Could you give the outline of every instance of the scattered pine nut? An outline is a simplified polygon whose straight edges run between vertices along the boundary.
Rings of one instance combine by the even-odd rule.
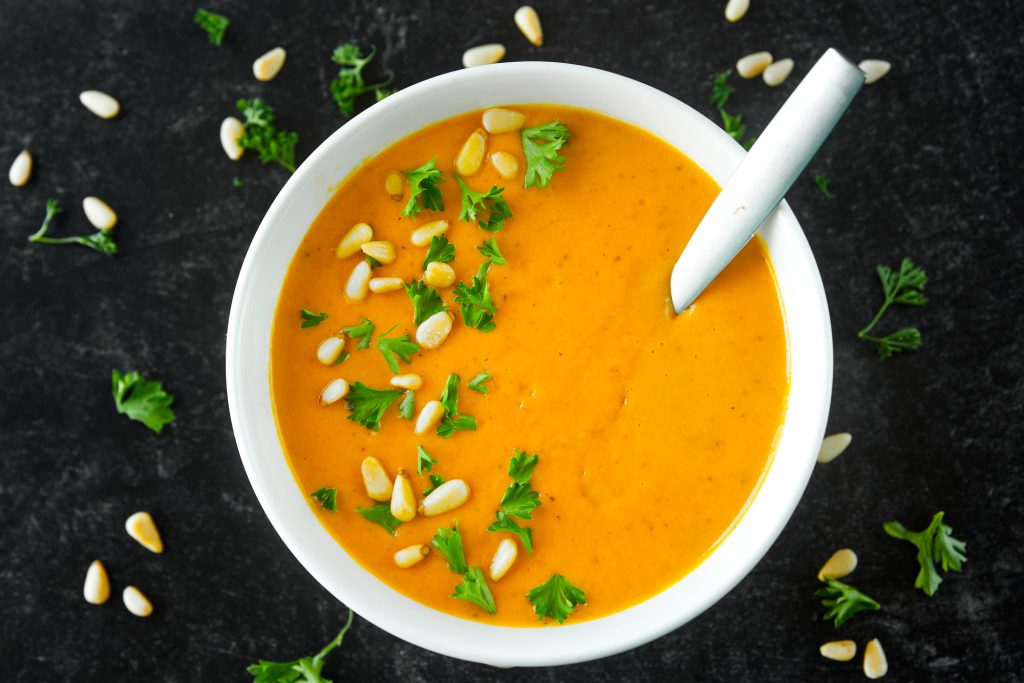
[[[15,157],[9,170],[9,180],[11,184],[16,187],[21,187],[25,185],[30,178],[32,170],[33,162],[32,156],[28,150],[24,150]]]
[[[107,231],[112,229],[116,225],[118,218],[115,212],[107,204],[97,197],[91,196],[83,198],[83,209],[87,219],[96,229],[103,231]]]
[[[891,69],[891,65],[888,61],[871,59],[862,61],[858,64],[858,68],[866,74],[865,82],[866,86],[875,83],[887,74]]]
[[[397,566],[404,569],[409,568],[417,564],[431,552],[431,546],[424,544],[417,544],[401,549],[394,554],[394,559]]]
[[[863,669],[865,676],[870,679],[878,679],[885,676],[888,670],[888,666],[886,657],[880,641],[876,638],[867,643],[864,650]]]
[[[109,599],[110,591],[110,584],[108,576],[104,566],[99,560],[94,560],[90,565],[87,571],[83,591],[85,600],[90,603],[98,605],[104,603]]]
[[[349,391],[349,385],[347,381],[339,378],[332,381],[325,386],[319,397],[319,402],[321,406],[328,406],[334,404],[346,396]]]
[[[518,545],[511,539],[503,539],[499,544],[493,557],[489,570],[489,574],[492,581],[498,581],[507,573],[516,559],[518,554]]]
[[[852,440],[852,435],[848,433],[838,433],[832,435],[826,436],[823,440],[817,460],[818,463],[829,463],[843,453],[850,444]]]
[[[244,149],[239,145],[239,141],[244,134],[244,126],[240,120],[232,116],[223,119],[220,129],[220,140],[222,147],[230,160],[239,160],[244,153]]]
[[[514,17],[515,24],[520,30],[529,42],[538,47],[543,44],[543,32],[539,17],[535,9],[530,6],[522,6],[515,12]]]
[[[363,253],[383,264],[392,263],[395,259],[396,253],[394,245],[386,241],[370,241],[362,244],[360,247]]]
[[[517,131],[524,125],[526,116],[520,112],[512,110],[500,108],[492,108],[485,111],[482,116],[482,123],[486,132],[494,134]]]
[[[359,252],[363,244],[373,239],[373,230],[367,223],[358,223],[353,226],[341,239],[336,249],[336,257],[340,259],[345,259]]]
[[[470,492],[468,485],[462,479],[452,479],[441,484],[422,500],[417,510],[421,516],[433,516],[454,510],[465,503],[468,499]]]
[[[482,165],[485,154],[486,140],[486,131],[477,128],[467,139],[462,146],[455,160],[456,171],[463,177],[469,177],[476,174]]]
[[[494,153],[489,157],[492,165],[502,178],[508,180],[513,179],[517,176],[519,165],[518,160],[513,154],[502,151]]]
[[[82,92],[79,96],[80,102],[91,112],[97,116],[104,119],[111,119],[117,116],[120,111],[120,106],[117,100],[111,96],[103,92],[95,90],[89,90]]]
[[[357,263],[353,269],[345,285],[344,292],[346,299],[351,302],[357,302],[365,299],[368,291],[368,286],[372,271],[369,263],[364,260]]]
[[[416,420],[414,432],[417,436],[428,432],[436,426],[441,419],[444,413],[444,408],[440,401],[434,400],[426,402]]]
[[[398,375],[391,377],[390,384],[395,387],[410,390],[417,390],[421,388],[423,383],[421,375],[410,373],[408,374]]]
[[[844,548],[835,552],[820,569],[817,575],[819,581],[824,581],[827,579],[840,579],[852,573],[857,568],[858,560],[856,553],[852,550],[848,548]]]
[[[153,613],[153,606],[146,596],[137,587],[129,585],[124,590],[122,596],[125,607],[133,614],[140,617],[147,617]]]
[[[855,641],[849,640],[843,640],[841,641],[833,641],[825,643],[820,646],[820,652],[822,656],[828,659],[836,661],[850,661],[856,656],[857,648]]]
[[[404,281],[400,278],[396,277],[378,277],[371,278],[368,285],[370,290],[375,293],[385,293],[402,289],[404,285]]]
[[[403,198],[404,190],[403,191],[404,184],[401,174],[395,171],[390,172],[385,179],[385,191],[392,200],[399,201]]]
[[[276,77],[283,67],[286,57],[286,51],[281,47],[276,47],[261,56],[255,60],[252,67],[253,73],[256,79],[262,81],[269,81]]]
[[[463,54],[462,62],[464,67],[468,68],[496,63],[500,61],[504,57],[506,50],[503,44],[494,43],[477,46],[469,49]]]
[[[794,67],[794,60],[787,58],[772,63],[765,68],[762,73],[762,78],[765,84],[772,88],[782,84],[788,78]]]
[[[442,289],[449,287],[455,282],[456,276],[454,269],[448,263],[436,262],[431,261],[427,266],[423,279],[425,283],[435,288]]]
[[[761,51],[744,56],[736,62],[736,71],[739,76],[746,79],[751,79],[761,75],[766,68],[773,62],[773,57],[770,52],[765,51]]]
[[[147,512],[142,511],[134,513],[126,520],[125,527],[127,532],[131,537],[153,553],[159,554],[163,552],[163,543],[152,516]]]
[[[391,500],[391,514],[400,521],[405,522],[411,521],[416,515],[416,504],[415,497],[409,477],[404,469],[399,469],[394,484]]]
[[[379,502],[386,502],[391,500],[393,492],[393,484],[380,461],[375,457],[369,456],[362,461],[361,470],[364,486],[369,497],[373,500]]]
[[[411,233],[410,240],[414,246],[428,246],[433,236],[442,234],[448,229],[449,225],[446,220],[438,220],[420,226]]]
[[[345,343],[345,336],[343,332],[339,331],[321,342],[317,349],[316,355],[319,362],[325,365],[334,365],[343,352]]]
[[[430,350],[436,349],[445,341],[452,329],[453,323],[453,317],[446,311],[440,311],[428,318],[418,326],[415,335],[417,343],[423,348]]]
[[[724,11],[725,17],[728,21],[734,23],[742,19],[749,9],[750,5],[750,0],[729,0]]]

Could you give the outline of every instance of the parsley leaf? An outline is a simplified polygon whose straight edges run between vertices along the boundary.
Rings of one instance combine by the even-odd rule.
[[[482,243],[482,245],[476,248],[484,257],[488,259],[491,264],[498,265],[506,265],[507,261],[500,252],[496,240],[496,238],[492,237],[491,241]]]
[[[461,535],[457,520],[452,527],[439,527],[437,533],[432,539],[431,544],[445,559],[450,570],[457,574],[465,574],[468,570],[464,554]]]
[[[304,308],[300,308],[300,315],[303,321],[299,327],[304,329],[317,326],[329,317],[326,312],[316,313]]]
[[[410,198],[401,215],[405,217],[414,217],[424,208],[440,212],[444,207],[442,195],[436,183],[443,182],[441,170],[436,167],[435,160],[431,159],[430,161],[417,168],[404,171],[410,185]]]
[[[488,387],[484,384],[492,378],[486,370],[480,373],[467,383],[467,387],[472,390],[485,394],[488,394]]]
[[[210,44],[217,46],[221,45],[225,33],[230,23],[227,17],[199,8],[194,16],[194,22],[204,30],[207,34]]]
[[[237,142],[242,148],[256,150],[262,163],[275,162],[291,172],[295,172],[295,148],[298,139],[297,132],[278,131],[274,125],[273,109],[258,98],[249,100],[241,99],[237,101],[237,107],[244,117],[244,134]]]
[[[323,487],[309,494],[313,498],[318,501],[321,507],[326,510],[331,512],[335,512],[337,508],[336,503],[336,498],[337,492],[335,488],[331,487]]]
[[[533,490],[529,482],[515,483],[508,487],[501,501],[500,506],[507,514],[522,519],[532,519],[532,513],[535,508],[542,505],[537,492]]]
[[[58,238],[46,236],[51,223],[57,214],[61,213],[63,210],[57,200],[49,199],[46,205],[46,214],[40,229],[27,238],[29,242],[55,245],[66,244],[78,244],[95,250],[108,255],[113,255],[117,253],[117,244],[107,231],[99,230],[95,233],[87,235]]]
[[[487,529],[492,532],[507,531],[518,534],[528,553],[532,553],[532,529],[521,527],[510,517],[518,517],[522,519],[532,519],[532,513],[535,508],[541,506],[539,495],[533,490],[529,481],[540,457],[536,454],[531,456],[516,448],[515,455],[510,459],[508,474],[514,482],[508,487],[503,497],[496,515],[496,521]]]
[[[491,262],[484,262],[472,280],[471,286],[461,282],[456,285],[454,298],[455,302],[460,304],[461,314],[466,325],[480,330],[486,333],[495,330],[494,315],[497,311],[490,294],[487,276]]]
[[[428,495],[444,482],[444,478],[440,475],[436,474],[429,474],[429,479],[431,486],[422,492],[424,497]]]
[[[289,662],[277,662],[261,660],[245,669],[253,678],[253,683],[331,683],[320,675],[326,655],[341,644],[345,635],[353,623],[353,612],[349,610],[348,619],[338,635],[318,653],[312,657],[307,657]]]
[[[531,456],[519,449],[515,449],[515,455],[510,461],[508,470],[508,474],[516,484],[523,484],[528,482],[532,475],[533,471],[539,460],[539,455],[535,454]]]
[[[396,338],[388,338],[387,335],[395,328],[393,327],[386,332],[378,336],[377,344],[389,367],[393,373],[398,374],[399,370],[398,358],[400,358],[408,364],[411,360],[410,354],[419,352],[419,345],[411,341],[408,333]]]
[[[474,567],[464,574],[461,584],[457,585],[451,597],[474,603],[492,615],[497,611],[494,599],[482,571],[479,567]]]
[[[572,613],[576,606],[586,604],[586,597],[583,591],[569,582],[564,576],[554,573],[547,582],[530,590],[526,596],[531,602],[539,621],[546,617],[556,619],[560,624]]]
[[[459,220],[470,222],[477,220],[479,227],[490,232],[496,232],[502,229],[506,220],[512,217],[512,213],[505,199],[501,195],[504,189],[493,185],[489,191],[483,193],[475,192],[465,183],[461,177],[456,176],[462,194],[462,205]],[[477,217],[485,211],[490,213],[486,221]]]
[[[415,280],[403,286],[413,303],[414,309],[414,322],[418,325],[436,313],[447,309],[437,290],[418,280]]]
[[[528,527],[522,527],[510,517],[502,510],[496,511],[496,521],[489,526],[487,530],[493,532],[497,532],[506,531],[518,534],[521,542],[528,553],[532,553],[532,529]]]
[[[379,102],[394,94],[397,92],[397,88],[376,88],[374,91],[375,102]]]
[[[742,139],[746,132],[747,126],[743,123],[741,115],[732,116],[727,113],[724,109],[720,109],[720,114],[722,118],[725,131],[738,142],[742,143]]]
[[[729,69],[715,76],[712,86],[712,94],[710,98],[710,103],[719,108],[723,108],[727,103],[730,96],[735,90],[735,88],[727,84],[727,80],[732,73],[732,69]]]
[[[892,304],[923,306],[929,300],[922,294],[928,280],[924,270],[914,265],[910,259],[903,258],[899,271],[895,272],[887,266],[877,265],[876,270],[882,286],[884,295],[884,302],[874,317],[858,334],[858,338],[877,344],[879,358],[883,360],[898,352],[915,350],[921,346],[921,333],[914,327],[904,327],[885,337],[876,337],[868,334],[874,327]]]
[[[370,347],[372,335],[375,330],[375,325],[367,317],[361,317],[361,322],[357,325],[346,327],[340,330],[353,339],[361,339],[356,347],[357,350],[364,350]]]
[[[391,534],[395,535],[397,528],[403,523],[391,514],[390,503],[382,502],[367,508],[356,507],[356,511],[367,520],[381,526]]]
[[[830,199],[836,198],[836,195],[829,189],[830,179],[827,175],[819,173],[815,173],[813,177],[814,181],[821,193]]]
[[[933,596],[942,580],[935,563],[940,563],[943,571],[961,571],[962,562],[966,561],[965,551],[966,543],[951,536],[952,528],[943,523],[943,512],[939,511],[934,516],[929,526],[919,532],[910,531],[897,521],[884,522],[883,527],[886,533],[892,537],[910,542],[918,548],[917,559],[921,568],[915,580],[915,587],[921,589],[927,596]]]
[[[399,416],[403,419],[409,420],[413,419],[415,412],[415,395],[413,390],[406,390],[405,396],[399,406]]]
[[[422,476],[423,472],[425,471],[429,472],[437,461],[419,444],[417,447],[417,473]]]
[[[118,413],[127,415],[130,419],[142,422],[153,431],[159,434],[165,426],[176,418],[170,407],[173,402],[173,396],[164,391],[160,381],[148,381],[137,372],[130,372],[123,374],[115,369],[112,373],[112,388],[115,405]]]
[[[521,133],[522,144],[527,166],[524,178],[524,187],[533,187],[546,188],[554,172],[564,168],[565,159],[557,153],[570,138],[568,128],[557,120],[535,127],[523,129]]]
[[[868,610],[877,610],[881,608],[878,602],[862,593],[852,586],[830,578],[825,580],[826,587],[816,591],[815,595],[823,598],[822,605],[828,608],[823,618],[825,620],[833,619],[836,629],[858,612]]]
[[[374,431],[380,431],[381,420],[388,407],[404,393],[400,390],[396,389],[377,390],[367,386],[358,380],[351,385],[349,393],[344,397],[350,412],[348,419]]]
[[[458,387],[460,379],[459,375],[452,373],[447,379],[440,398],[440,402],[444,408],[446,414],[453,415],[457,413],[458,405]]]
[[[423,268],[425,271],[430,262],[449,263],[455,260],[456,256],[456,248],[447,238],[444,234],[432,236],[426,256],[423,262]]]
[[[333,62],[342,66],[337,76],[330,85],[331,96],[338,106],[341,114],[347,118],[354,115],[356,98],[362,94],[374,91],[377,96],[376,102],[383,98],[376,92],[394,80],[391,74],[385,81],[367,86],[362,72],[366,65],[374,58],[375,50],[364,56],[359,48],[354,43],[346,43],[336,48],[331,58]]]
[[[435,432],[444,438],[448,438],[457,431],[468,430],[476,430],[477,426],[474,416],[462,414],[458,414],[458,386],[460,379],[457,374],[450,374],[441,395],[440,400],[444,408],[444,414]]]

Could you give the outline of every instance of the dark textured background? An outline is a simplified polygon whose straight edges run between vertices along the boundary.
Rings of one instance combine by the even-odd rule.
[[[300,159],[343,122],[324,91],[336,71],[328,59],[333,46],[349,38],[377,48],[401,87],[458,67],[463,49],[482,42],[504,41],[511,59],[549,59],[602,67],[647,82],[706,112],[711,76],[757,48],[796,58],[797,72],[781,89],[740,81],[730,104],[758,132],[822,50],[833,45],[855,58],[882,57],[895,64],[888,78],[864,90],[811,167],[831,175],[837,199],[827,200],[806,177],[788,195],[819,261],[832,312],[836,366],[830,431],[851,430],[855,443],[837,462],[818,468],[793,519],[757,570],[708,613],[646,647],[590,664],[544,670],[494,670],[421,651],[359,620],[324,672],[336,680],[714,680],[718,681],[863,680],[858,663],[827,662],[816,647],[837,635],[814,598],[816,569],[834,548],[849,544],[861,554],[855,584],[884,603],[883,612],[857,616],[838,632],[861,642],[878,635],[888,651],[892,680],[980,681],[1024,679],[1020,502],[1022,425],[1020,168],[1024,10],[1013,0],[942,2],[759,0],[737,26],[722,20],[723,1],[641,3],[614,0],[601,7],[539,1],[547,45],[533,49],[512,24],[516,3],[209,1],[233,21],[223,48],[212,47],[191,20],[194,5],[173,0],[28,3],[0,0],[2,164],[27,145],[36,157],[35,177],[25,189],[1,186],[0,308],[0,657],[4,680],[244,680],[244,666],[258,657],[287,658],[313,653],[337,631],[345,610],[294,561],[263,515],[243,473],[230,430],[223,382],[224,336],[233,284],[252,234],[287,175],[250,158],[232,164],[219,149],[218,125],[238,97],[264,96],[277,110],[282,125],[300,132]],[[930,305],[894,313],[883,325],[918,324],[925,339],[921,351],[882,363],[855,336],[880,301],[873,267],[908,255],[928,270]],[[940,508],[968,547],[969,562],[930,599],[913,589],[914,549],[883,536],[881,522],[895,517],[918,529]],[[111,259],[81,248],[27,245],[50,196],[70,208],[56,229],[62,234],[89,231],[79,203],[88,193],[102,196],[118,211],[121,255]],[[114,413],[109,384],[110,368],[137,369],[162,380],[176,397],[177,420],[160,437]],[[124,535],[123,520],[138,508],[154,512],[168,548],[155,557]],[[116,592],[104,607],[87,606],[80,595],[85,568],[97,556],[107,564]],[[102,122],[79,106],[77,92],[99,88],[121,99],[123,114]],[[279,78],[261,85],[250,74],[252,59],[278,43],[289,51]],[[154,617],[140,621],[120,606],[119,591],[128,581],[141,585],[157,605]]]

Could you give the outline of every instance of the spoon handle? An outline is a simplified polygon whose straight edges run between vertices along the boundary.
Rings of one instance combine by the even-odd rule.
[[[783,105],[729,179],[701,221],[674,267],[671,278],[671,294],[676,313],[684,311],[737,254],[776,207],[832,130],[862,85],[866,75],[834,49],[829,48],[817,62]]]

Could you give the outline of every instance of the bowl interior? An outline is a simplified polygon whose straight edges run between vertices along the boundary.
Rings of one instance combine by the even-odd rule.
[[[334,595],[372,623],[409,642],[446,655],[501,666],[566,664],[605,656],[645,643],[692,619],[736,585],[761,558],[786,524],[809,478],[825,427],[831,390],[832,352],[828,313],[819,273],[799,224],[784,202],[762,228],[782,296],[789,346],[790,394],[773,461],[749,507],[737,525],[697,568],[669,589],[630,609],[596,620],[552,628],[529,629],[491,626],[437,612],[394,591],[359,566],[323,529],[295,484],[276,433],[269,388],[270,335],[275,305],[290,261],[307,230],[336,187],[362,161],[416,130],[465,111],[503,104],[554,103],[594,110],[644,128],[681,150],[722,185],[745,154],[741,147],[712,122],[677,100],[633,80],[591,68],[540,62],[523,62],[473,68],[442,75],[399,92],[351,120],[318,147],[285,185],[258,229],[241,270],[232,305],[227,338],[227,388],[233,427],[244,467],[263,508],[288,547],[313,576]]]

